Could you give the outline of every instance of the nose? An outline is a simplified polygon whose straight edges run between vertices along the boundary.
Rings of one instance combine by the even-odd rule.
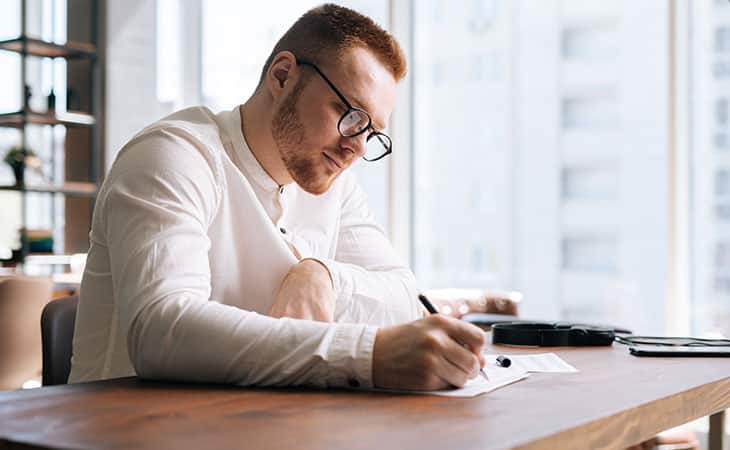
[[[365,155],[366,151],[367,141],[367,133],[362,133],[358,135],[351,137],[341,137],[341,146],[343,149],[353,153],[355,158],[360,158]]]

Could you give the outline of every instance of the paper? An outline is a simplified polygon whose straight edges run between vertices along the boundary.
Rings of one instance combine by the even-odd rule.
[[[414,394],[423,394],[454,397],[472,397],[495,390],[526,378],[528,374],[520,369],[512,368],[503,368],[495,366],[491,368],[484,367],[489,379],[487,382],[480,373],[476,378],[469,380],[465,386],[461,388],[446,390],[425,391],[387,390],[387,392],[392,392]]]
[[[496,367],[493,369],[484,368],[489,378],[489,382],[480,374],[475,378],[468,381],[464,387],[458,389],[420,392],[434,395],[454,397],[472,397],[489,392],[527,378],[528,374],[524,371],[514,368],[506,368]]]
[[[566,362],[554,353],[541,353],[539,354],[524,354],[504,355],[511,360],[510,370],[512,367],[525,372],[540,373],[568,373],[579,372],[576,368]],[[487,366],[497,366],[496,359],[497,355],[485,355],[487,362]]]
[[[542,353],[538,354],[528,354],[506,355],[511,361],[511,365],[507,368],[500,366],[496,363],[497,354],[484,354],[486,361],[484,369],[490,381],[485,380],[481,374],[471,380],[462,388],[448,390],[424,391],[378,390],[382,391],[413,394],[423,394],[454,397],[472,397],[489,392],[527,378],[530,372],[541,372],[566,373],[579,372],[576,368],[566,362],[554,353]]]

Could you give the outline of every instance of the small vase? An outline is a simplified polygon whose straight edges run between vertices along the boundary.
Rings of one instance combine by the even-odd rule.
[[[18,187],[24,187],[24,182],[25,166],[23,165],[13,165],[12,168],[15,179],[15,186]]]

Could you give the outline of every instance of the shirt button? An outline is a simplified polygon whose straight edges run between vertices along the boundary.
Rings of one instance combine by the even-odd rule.
[[[348,384],[350,387],[355,388],[360,387],[360,383],[357,379],[351,378],[349,379],[348,380]]]
[[[287,232],[285,228],[284,227],[280,227],[280,229],[279,229],[282,234],[286,234]]]
[[[284,186],[281,186],[279,189],[279,194],[283,194],[284,192]]]

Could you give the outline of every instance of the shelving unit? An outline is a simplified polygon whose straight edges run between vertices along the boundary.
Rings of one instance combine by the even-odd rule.
[[[101,110],[100,93],[100,74],[97,48],[98,40],[98,0],[89,0],[87,8],[76,3],[69,3],[69,8],[76,8],[75,12],[68,11],[68,39],[65,43],[51,42],[28,35],[28,0],[20,0],[20,35],[15,38],[0,41],[0,52],[13,52],[20,55],[20,86],[0,86],[0,89],[21,89],[21,110],[0,113],[0,127],[17,129],[20,134],[20,146],[27,147],[27,126],[52,127],[62,126],[66,128],[66,139],[62,149],[65,162],[54,160],[57,153],[55,134],[51,133],[50,161],[43,161],[50,165],[51,176],[41,183],[28,183],[21,185],[0,185],[0,192],[16,191],[21,195],[21,210],[20,249],[16,250],[11,261],[2,261],[5,265],[42,264],[65,264],[68,236],[74,239],[73,252],[85,251],[88,245],[83,238],[88,232],[93,204],[97,191],[101,170],[101,142],[97,116]],[[65,90],[74,78],[76,87],[80,87],[79,98],[80,111],[35,110],[31,106],[25,93],[25,87],[28,83],[29,58],[44,58],[82,61],[81,65],[87,69],[87,73],[71,70],[71,64],[67,65],[67,86],[52,85],[55,92]],[[30,254],[28,238],[28,222],[29,194],[57,196],[64,196],[63,209],[65,228],[72,223],[74,229],[63,228],[57,221],[59,211],[51,211],[51,227],[55,234],[63,231],[63,243],[58,243],[54,238],[54,254]],[[78,34],[80,29],[85,30],[90,42],[73,41],[72,31]],[[77,23],[72,24],[79,16],[87,18],[89,23],[81,26]],[[57,201],[50,201],[51,209],[56,208]],[[60,164],[65,164],[65,170],[61,170]],[[56,3],[52,1],[52,8],[56,8]],[[80,133],[72,130],[87,130]]]
[[[34,111],[20,111],[0,114],[0,126],[18,128],[23,128],[26,124],[49,125],[57,125],[87,127],[94,126],[96,122],[94,116],[83,113],[58,113],[54,114],[33,112]]]
[[[14,186],[0,186],[0,191],[36,192],[37,193],[54,193],[72,196],[87,197],[95,197],[97,190],[97,186],[95,183],[85,182],[67,182],[62,185],[57,186],[51,185],[26,185],[22,187]]]

